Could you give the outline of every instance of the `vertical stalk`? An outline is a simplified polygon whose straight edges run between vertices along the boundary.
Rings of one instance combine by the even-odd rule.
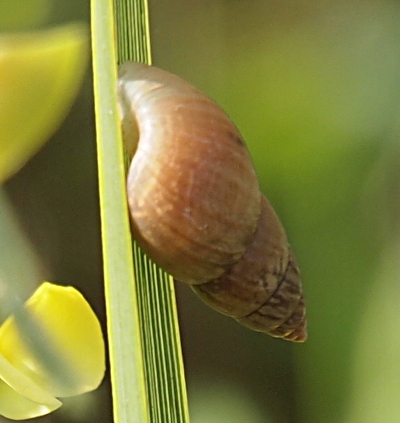
[[[150,63],[151,59],[147,1],[143,0],[115,1],[114,5],[108,0],[92,0],[92,27],[94,79],[99,172],[100,205],[101,209],[105,287],[110,353],[111,374],[113,387],[114,417],[116,423],[148,422],[155,423],[184,423],[189,422],[186,391],[173,279],[159,269],[133,243],[133,253],[127,209],[123,150],[116,107],[116,85],[115,64],[128,60]],[[114,18],[115,20],[116,47],[114,37]]]
[[[106,305],[114,419],[116,423],[150,423],[149,407],[146,395],[141,339],[136,288],[133,271],[132,248],[129,223],[126,204],[124,156],[118,118],[116,88],[116,52],[114,42],[114,15],[112,0],[91,0],[93,69],[98,161],[98,172],[100,204],[104,275]]]

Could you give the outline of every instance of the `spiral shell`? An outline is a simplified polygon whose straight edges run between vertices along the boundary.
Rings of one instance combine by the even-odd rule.
[[[132,159],[129,170],[127,188],[133,233],[138,243],[151,259],[178,280],[188,283],[200,298],[219,312],[232,317],[245,326],[278,337],[300,342],[306,339],[306,322],[304,302],[298,268],[287,241],[284,230],[271,205],[261,193],[250,155],[239,131],[223,111],[211,100],[197,89],[178,77],[157,68],[127,61],[120,67],[118,89],[119,104],[124,141],[128,152]]]

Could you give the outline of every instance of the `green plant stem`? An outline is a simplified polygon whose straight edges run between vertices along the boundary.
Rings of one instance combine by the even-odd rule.
[[[154,423],[185,423],[189,421],[186,392],[173,280],[153,264],[134,243],[133,250],[129,224],[125,184],[124,153],[119,131],[118,113],[116,107],[116,78],[115,63],[132,60],[150,63],[150,48],[147,3],[141,0],[116,1],[114,10],[109,0],[92,0],[92,29],[93,59],[99,174],[100,203],[101,211],[104,271],[114,415],[115,423],[149,422]],[[114,44],[114,11],[115,16],[118,52],[118,61]],[[133,253],[135,266],[132,261]]]
[[[131,241],[126,197],[124,159],[123,148],[119,128],[116,94],[116,54],[114,46],[114,23],[112,2],[108,0],[91,0],[92,22],[92,41],[98,164],[104,272],[105,292],[106,303],[114,419],[115,423],[146,423],[150,421],[148,403],[146,396],[141,339],[138,316],[136,286],[134,282]]]

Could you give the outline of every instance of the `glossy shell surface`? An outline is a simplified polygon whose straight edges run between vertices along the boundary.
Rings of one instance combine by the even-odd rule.
[[[129,62],[120,68],[119,93],[122,115],[123,128],[125,135],[136,131],[130,122],[135,120],[140,138],[130,166],[128,180],[128,194],[134,233],[140,245],[151,258],[177,279],[192,284],[203,283],[219,276],[243,255],[255,231],[261,210],[261,196],[250,156],[239,132],[222,110],[201,92],[179,78],[158,69]]]
[[[240,133],[221,108],[197,89],[180,78],[162,70],[133,62],[127,62],[120,67],[118,90],[121,121],[125,145],[132,159],[127,180],[127,189],[134,236],[141,247],[156,263],[178,280],[188,283],[200,298],[220,313],[230,316],[249,328],[289,340],[301,342],[307,338],[305,307],[298,267],[287,241],[283,227],[268,200],[261,194],[251,159]]]

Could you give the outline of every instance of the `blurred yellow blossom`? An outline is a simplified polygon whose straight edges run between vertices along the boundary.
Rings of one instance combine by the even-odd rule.
[[[85,299],[75,288],[59,286],[45,281],[25,303],[25,310],[39,331],[27,337],[15,316],[9,317],[0,328],[0,414],[8,418],[17,420],[26,419],[46,414],[60,407],[61,403],[56,397],[64,397],[76,395],[96,389],[103,379],[105,368],[105,347],[100,325],[92,309]],[[31,336],[39,336],[42,347],[56,354],[56,363],[68,377],[67,382],[60,377],[60,372],[52,372],[52,367],[44,357],[38,357],[37,351],[30,344]]]
[[[84,26],[76,24],[70,24],[58,28],[27,33],[4,34],[0,36],[0,98],[2,109],[0,116],[0,183],[18,170],[44,143],[60,124],[69,109],[81,83],[86,65],[87,55],[87,34]]]

